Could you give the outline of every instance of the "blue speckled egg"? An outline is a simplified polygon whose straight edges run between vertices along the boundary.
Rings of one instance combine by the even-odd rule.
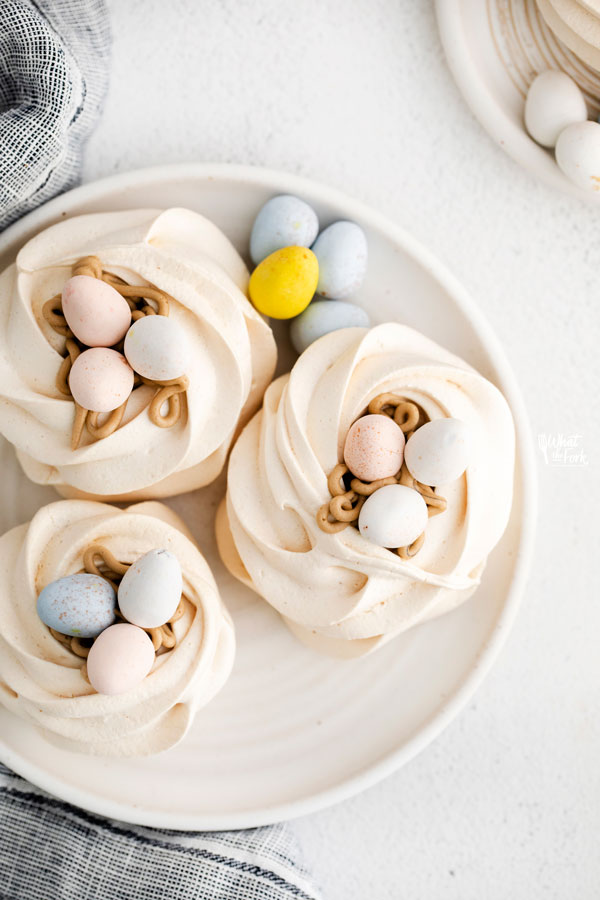
[[[277,250],[291,246],[310,247],[318,234],[319,223],[316,213],[306,202],[292,195],[279,195],[269,200],[260,210],[253,225],[250,241],[250,255],[256,266],[268,256]]]
[[[308,306],[306,310],[292,321],[290,327],[290,339],[296,351],[300,354],[317,339],[330,332],[349,327],[370,327],[370,320],[366,311],[350,302],[327,300],[315,300]]]
[[[46,625],[62,634],[85,638],[95,638],[105,629],[115,622],[116,593],[111,585],[103,578],[93,574],[81,573],[63,577],[47,585],[38,596],[37,611],[40,618]]]
[[[344,299],[356,293],[362,284],[366,273],[368,253],[366,236],[360,226],[350,221],[337,221],[320,233],[312,248],[319,262],[319,277],[317,293],[329,299]]]

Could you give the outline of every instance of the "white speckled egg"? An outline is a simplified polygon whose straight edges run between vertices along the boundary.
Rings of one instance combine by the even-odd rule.
[[[370,328],[370,320],[367,312],[360,307],[345,301],[323,300],[313,300],[304,312],[292,320],[290,327],[290,339],[296,351],[300,354],[313,342],[324,335],[333,331],[350,327]]]
[[[75,336],[89,347],[109,347],[117,343],[123,338],[131,324],[131,311],[127,302],[111,285],[91,276],[77,275],[65,282],[62,293],[62,310],[68,325]]]
[[[124,347],[125,356],[134,370],[144,377],[158,381],[165,381],[179,378],[185,374],[190,364],[190,351],[187,336],[179,324],[170,317],[151,315],[139,319],[131,326],[125,338]]]
[[[469,429],[463,421],[453,418],[439,418],[431,421],[416,430],[406,443],[404,458],[410,474],[420,483],[432,486],[448,484],[462,475],[468,465],[470,452]]]
[[[125,574],[119,586],[118,593],[119,606],[123,615],[129,622],[144,628],[159,627],[169,620],[179,605],[183,588],[181,567],[176,557],[168,550],[156,549],[148,552],[133,563]]]
[[[154,663],[155,653],[151,639],[141,628],[127,623],[120,623],[111,626],[102,632],[93,643],[87,658],[87,675],[92,686],[100,694],[115,695],[127,692],[137,686],[150,671]]]
[[[94,638],[115,621],[116,594],[110,583],[103,578],[93,574],[80,573],[62,577],[46,585],[40,593],[37,600],[37,611],[40,618],[46,625],[62,634],[84,638]]]
[[[344,448],[344,460],[353,475],[361,480],[369,482],[395,475],[402,466],[405,441],[403,432],[393,419],[383,414],[369,414],[355,421],[347,433]]]
[[[250,255],[256,266],[268,256],[277,250],[291,246],[310,247],[317,236],[319,224],[315,211],[304,201],[294,195],[279,195],[267,201],[258,213],[252,229],[250,241]]]
[[[86,350],[78,356],[73,364],[69,377],[69,386],[74,400],[85,409],[98,412],[108,412],[122,405],[133,391],[134,373],[123,355],[112,349],[96,347]]]
[[[360,533],[372,542],[382,547],[394,549],[411,544],[425,530],[428,520],[427,506],[422,496],[414,489],[399,484],[381,487],[368,497],[360,512],[358,521]]]
[[[318,294],[329,299],[343,299],[352,295],[360,288],[366,274],[368,253],[366,237],[363,230],[355,223],[348,221],[338,221],[326,228],[317,238],[312,248],[318,260],[319,266],[319,279],[317,287]]]
[[[587,121],[587,109],[584,97],[577,84],[565,73],[554,70],[549,70],[538,75],[531,84],[527,96],[524,115],[526,128],[530,135],[536,142],[545,147],[554,147],[562,130],[572,124]]]
[[[587,191],[600,191],[600,123],[591,121],[587,121],[568,126],[561,133],[557,141],[555,150],[557,163],[565,175],[575,184]]]

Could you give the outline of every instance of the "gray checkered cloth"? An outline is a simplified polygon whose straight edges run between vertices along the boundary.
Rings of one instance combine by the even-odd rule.
[[[290,900],[318,900],[318,895],[299,859],[299,851],[287,825],[278,825],[241,831],[206,833],[179,832],[147,828],[104,819],[69,805],[36,788],[0,765],[0,897],[4,900]]]
[[[285,900],[289,898],[317,900],[318,895],[302,865],[299,850],[288,826],[279,825],[236,832],[198,833],[176,832],[129,825],[95,816],[54,798],[18,777],[0,764],[0,899],[5,900]],[[110,42],[107,8],[103,0],[0,0],[0,229],[77,182],[80,172],[82,148],[98,117],[106,89]]]
[[[77,183],[80,174],[82,150],[99,114],[107,87],[110,55],[110,32],[108,14],[103,0],[0,0],[0,230],[24,214]]]

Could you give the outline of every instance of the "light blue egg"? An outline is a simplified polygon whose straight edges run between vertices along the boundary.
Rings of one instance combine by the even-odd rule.
[[[252,229],[250,241],[250,254],[253,262],[257,265],[273,252],[284,247],[295,246],[310,247],[318,233],[319,224],[316,213],[306,202],[292,195],[280,195],[268,200],[258,213]]]
[[[100,576],[84,573],[63,577],[47,585],[38,596],[37,611],[40,618],[46,625],[62,634],[85,638],[95,638],[105,629],[115,622],[116,593],[110,583]]]
[[[370,327],[370,318],[365,310],[349,302],[326,300],[314,300],[304,312],[292,320],[290,327],[290,339],[296,351],[300,354],[317,339],[330,332],[349,327]]]
[[[356,223],[348,221],[337,221],[320,233],[312,248],[319,262],[319,277],[317,293],[329,299],[344,299],[356,293],[361,286],[367,270],[368,249],[365,233]]]

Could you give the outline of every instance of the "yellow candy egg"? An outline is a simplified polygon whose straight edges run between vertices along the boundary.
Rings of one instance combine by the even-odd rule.
[[[258,311],[264,315],[278,319],[288,319],[299,315],[309,304],[315,294],[319,275],[318,261],[314,253],[306,247],[292,246],[277,250],[264,259],[257,267],[250,278],[249,287],[250,298]]]

